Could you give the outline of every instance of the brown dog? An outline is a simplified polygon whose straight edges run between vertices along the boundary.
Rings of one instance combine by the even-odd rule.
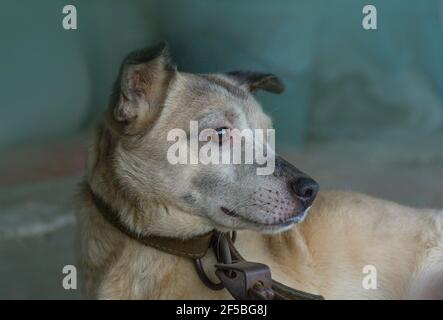
[[[318,184],[280,157],[275,156],[275,171],[269,175],[256,175],[257,164],[171,164],[168,160],[168,132],[176,128],[188,131],[190,121],[198,121],[200,129],[213,128],[222,140],[226,128],[270,129],[273,125],[253,96],[253,91],[260,89],[278,93],[283,90],[281,82],[274,75],[249,72],[203,75],[178,72],[170,61],[164,43],[155,47],[131,53],[123,62],[108,111],[98,129],[90,150],[80,215],[82,283],[86,297],[117,299],[222,299],[231,297],[227,291],[211,291],[199,280],[191,260],[164,252],[142,244],[125,235],[106,220],[92,200],[90,189],[117,213],[120,223],[135,233],[185,239],[204,234],[214,229],[222,231],[238,230],[237,249],[249,260],[265,263],[271,267],[273,277],[291,287],[336,299],[431,298],[443,298],[443,213],[436,210],[418,210],[358,194],[339,192],[323,192],[317,195]],[[213,277],[214,255],[210,252],[202,259],[209,275]],[[371,277],[370,286],[366,277]]]

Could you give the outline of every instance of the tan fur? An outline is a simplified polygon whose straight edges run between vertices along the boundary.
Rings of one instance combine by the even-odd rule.
[[[113,105],[98,129],[90,148],[86,181],[96,193],[118,211],[123,222],[137,233],[187,238],[207,232],[213,228],[238,229],[237,249],[248,259],[269,265],[275,279],[295,288],[322,295],[329,299],[374,299],[443,298],[443,213],[435,210],[418,210],[360,194],[343,192],[320,192],[306,219],[285,232],[271,235],[252,230],[219,213],[215,207],[213,215],[206,215],[191,207],[183,198],[198,185],[190,183],[204,173],[211,177],[220,172],[207,167],[183,167],[179,170],[167,165],[165,158],[166,133],[173,128],[185,128],[191,119],[211,112],[217,121],[222,118],[253,128],[269,128],[271,123],[251,94],[230,77],[217,75],[201,76],[175,72],[167,76],[159,74],[163,69],[151,61],[147,66],[150,79],[162,79],[160,84],[148,84],[150,89],[138,88],[137,97],[115,114],[127,100],[120,100]],[[86,297],[105,299],[220,299],[231,298],[226,290],[212,291],[206,288],[199,279],[190,260],[165,253],[143,245],[122,234],[106,221],[94,206],[85,187],[79,217],[80,228],[82,287]],[[362,272],[365,265],[376,266],[378,288],[374,290],[363,289],[362,282],[366,275]],[[264,184],[285,192],[286,185],[280,182],[281,178],[264,180],[245,180],[244,185],[257,184],[258,189]],[[203,261],[209,275],[213,277],[214,257],[210,251]],[[204,195],[204,189],[212,186],[205,184],[197,195]],[[229,203],[229,197],[220,199]],[[149,65],[156,67],[149,71]],[[230,174],[227,167],[227,180]]]
[[[430,210],[416,210],[359,194],[336,192],[326,192],[320,195],[306,220],[289,231],[278,235],[267,236],[251,231],[240,231],[236,247],[247,259],[264,263],[270,266],[275,279],[299,289],[323,295],[328,299],[396,299],[419,298],[442,298],[441,293],[436,292],[433,296],[418,282],[429,267],[438,267],[429,276],[441,276],[443,265],[443,214]],[[190,261],[186,259],[170,255],[142,245],[122,235],[106,222],[94,208],[90,207],[82,218],[84,235],[88,239],[87,256],[84,260],[86,294],[91,297],[109,299],[218,299],[231,297],[225,291],[210,291],[199,280]],[[363,289],[363,267],[368,264],[377,266],[378,290]],[[210,252],[204,261],[207,269],[212,270],[213,258]],[[433,284],[428,280],[425,286]]]

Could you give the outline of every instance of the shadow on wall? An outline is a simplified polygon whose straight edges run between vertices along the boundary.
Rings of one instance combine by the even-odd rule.
[[[265,93],[260,97],[267,111],[273,116],[277,131],[277,141],[287,147],[300,146],[303,141],[368,140],[378,141],[384,139],[393,143],[404,141],[405,137],[433,135],[442,131],[443,111],[442,97],[443,93],[443,33],[443,2],[438,0],[411,3],[399,0],[389,1],[372,1],[378,10],[378,30],[366,31],[361,27],[362,9],[366,1],[341,1],[335,2],[317,1],[245,1],[240,4],[233,1],[204,2],[197,0],[186,1],[168,0],[158,16],[161,35],[172,43],[180,66],[188,70],[202,72],[228,70],[242,68],[273,72],[281,76],[288,87],[284,95],[277,97]]]
[[[370,32],[350,27],[346,21],[338,22],[334,21],[334,27],[325,32],[318,38],[317,57],[313,72],[310,137],[322,140],[361,139],[395,143],[419,136],[424,137],[442,133],[443,123],[443,59],[443,1],[433,1],[409,3],[402,1],[375,1],[379,15],[378,30]],[[330,15],[336,16],[342,8],[331,7]]]
[[[378,30],[366,31],[361,28],[362,10],[366,0],[342,0],[331,2],[316,0],[291,1],[287,0],[204,1],[200,0],[132,1],[79,0],[75,2],[78,14],[78,30],[66,31],[61,27],[63,2],[52,0],[43,2],[6,0],[2,2],[0,30],[4,46],[0,58],[3,62],[0,84],[4,90],[0,112],[2,123],[0,127],[0,147],[74,133],[91,123],[106,106],[111,86],[117,73],[119,63],[129,51],[151,44],[163,38],[168,39],[181,71],[208,72],[250,69],[276,73],[286,82],[287,90],[283,95],[259,94],[265,108],[274,118],[278,142],[289,147],[300,146],[308,137],[317,140],[352,139],[381,139],[412,134],[432,134],[442,128],[443,57],[442,0],[432,0],[412,3],[400,0],[371,2],[378,8]]]

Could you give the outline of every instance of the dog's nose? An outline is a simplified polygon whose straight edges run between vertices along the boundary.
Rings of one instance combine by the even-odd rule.
[[[306,207],[309,207],[313,202],[319,190],[319,186],[317,182],[310,178],[304,177],[300,177],[290,181],[290,188],[293,194],[296,197],[301,200]]]

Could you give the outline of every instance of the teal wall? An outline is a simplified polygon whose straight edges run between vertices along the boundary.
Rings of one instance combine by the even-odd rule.
[[[155,41],[156,27],[149,17],[153,12],[150,1],[121,1],[89,0],[75,1],[47,0],[43,1],[21,0],[3,0],[0,5],[0,37],[1,41],[0,60],[0,85],[1,91],[0,114],[0,147],[44,140],[49,137],[70,135],[84,128],[100,110],[104,109],[120,61],[128,51]],[[78,30],[65,31],[62,27],[62,9],[64,5],[73,3],[76,7],[78,14]]]
[[[412,1],[395,0],[370,2],[378,7],[379,30],[365,32],[361,27],[361,9],[368,1],[352,0],[318,1],[267,0],[221,1],[212,0],[118,1],[93,0],[61,1],[3,0],[0,5],[0,91],[0,148],[23,143],[41,141],[53,136],[61,137],[78,132],[87,127],[106,106],[110,88],[120,61],[127,52],[162,39],[168,39],[180,70],[206,72],[239,69],[252,69],[273,72],[281,76],[288,87],[284,95],[259,94],[260,98],[274,119],[277,130],[277,139],[282,145],[299,146],[309,139],[313,140],[358,138],[363,139],[398,136],[408,133],[432,134],[442,128],[443,58],[443,6],[440,0]],[[79,30],[69,31],[62,29],[62,7],[67,4],[77,5]]]

